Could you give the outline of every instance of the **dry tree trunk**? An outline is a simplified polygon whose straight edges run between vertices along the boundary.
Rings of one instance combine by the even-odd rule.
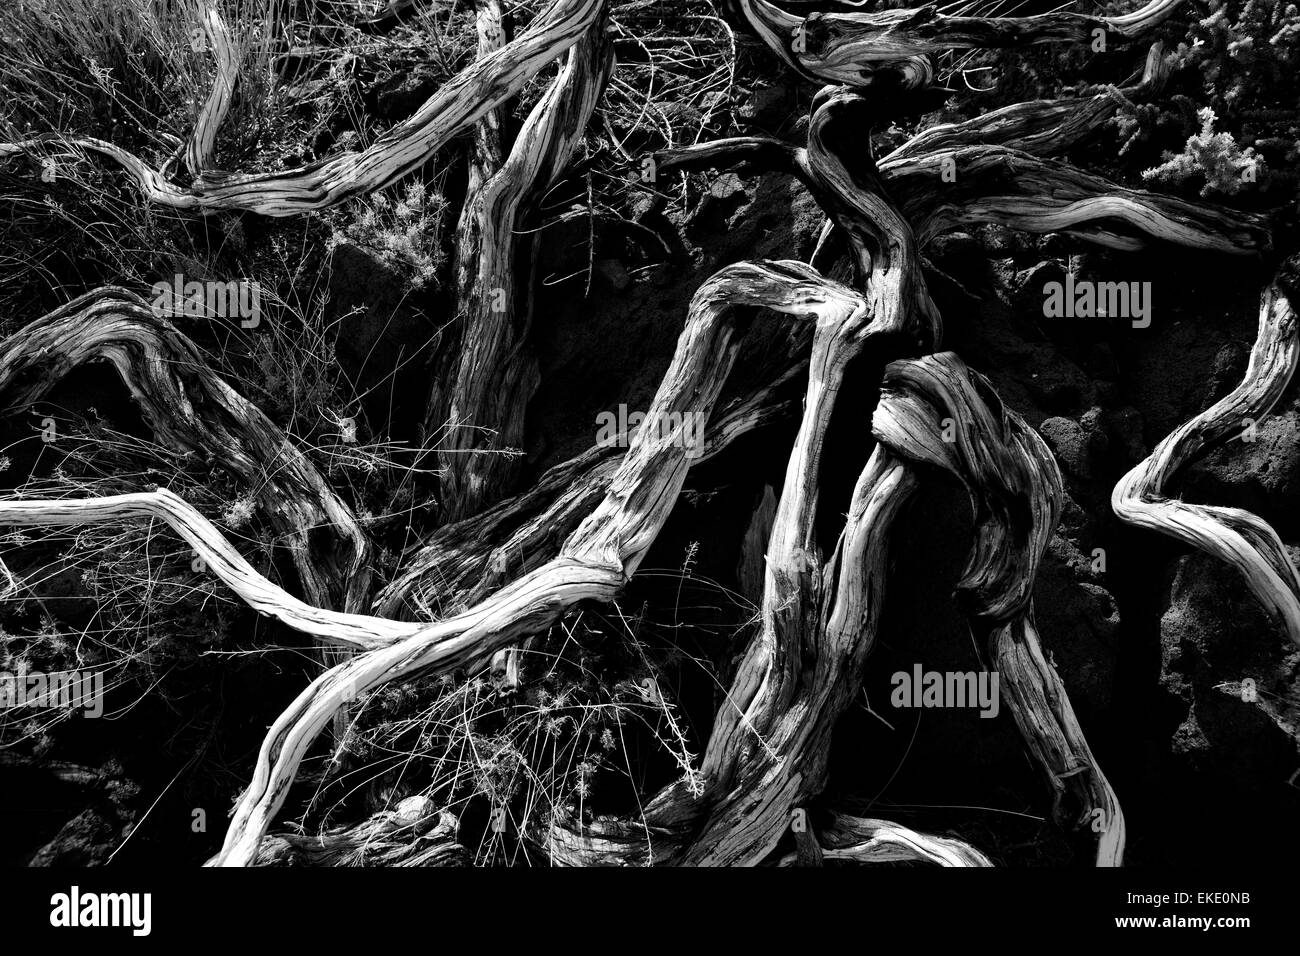
[[[483,600],[503,584],[537,568],[556,554],[566,538],[603,498],[626,450],[610,446],[597,446],[548,470],[527,490],[469,519],[439,528],[406,561],[405,570],[378,593],[373,604],[374,614],[406,620],[431,619],[459,612]],[[738,438],[789,414],[793,406],[774,384],[730,401],[707,426],[703,438],[703,449],[689,462],[692,467],[717,456]]]

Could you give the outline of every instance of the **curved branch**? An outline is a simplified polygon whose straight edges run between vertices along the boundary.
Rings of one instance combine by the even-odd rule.
[[[456,842],[457,820],[451,813],[436,811],[428,797],[412,796],[403,800],[393,809],[383,811],[355,826],[338,828],[312,836],[288,833],[267,836],[259,852],[256,865],[359,866],[454,866],[467,864],[470,855],[465,847]]]
[[[1253,593],[1294,642],[1300,643],[1300,578],[1276,532],[1264,521],[1244,510],[1187,503],[1167,496],[1167,486],[1179,471],[1214,447],[1240,433],[1269,412],[1290,383],[1300,359],[1300,332],[1295,311],[1287,294],[1276,281],[1262,295],[1257,336],[1244,379],[1234,391],[1163,439],[1150,456],[1125,475],[1114,487],[1111,500],[1113,511],[1126,523],[1160,532],[1219,558],[1240,572]]]
[[[217,134],[229,110],[239,69],[239,60],[228,30],[216,7],[208,3],[204,8],[204,30],[213,50],[216,63],[216,74],[213,87],[199,114],[192,134],[186,145],[186,164],[192,176],[199,177],[211,166]]]
[[[851,861],[860,863],[925,862],[945,867],[992,867],[992,863],[984,854],[961,840],[923,834],[889,821],[836,813],[831,815],[831,822],[816,832],[825,859]],[[780,862],[789,866],[795,857],[789,855]]]
[[[529,115],[501,168],[469,199],[461,222],[473,221],[461,234],[459,299],[466,329],[450,389],[444,400],[436,388],[425,430],[431,434],[447,419],[451,429],[440,455],[444,471],[442,502],[450,521],[468,517],[498,499],[518,466],[503,452],[522,445],[525,410],[538,381],[535,362],[523,346],[531,311],[531,295],[518,295],[514,276],[519,225],[524,215],[567,166],[603,91],[612,60],[602,11],[578,43],[570,49],[564,67]]]
[[[1128,228],[1120,237],[1147,236],[1193,248],[1240,255],[1257,253],[1272,248],[1267,217],[1122,187],[1058,161],[1040,158],[1001,146],[971,145],[952,150],[894,159],[881,167],[899,196],[901,207],[917,229],[918,242],[925,244],[944,231],[972,224],[995,223],[1033,233],[1068,232],[1102,243],[1115,236],[1114,223]]]
[[[775,53],[804,76],[814,76],[826,82],[866,87],[887,74],[904,89],[919,89],[933,81],[932,56],[953,49],[1000,48],[1059,42],[1088,43],[1098,30],[1117,39],[1138,37],[1158,25],[1171,14],[1182,0],[1151,0],[1133,13],[1118,17],[1100,17],[1069,13],[1051,13],[1025,17],[970,17],[941,15],[936,6],[872,12],[816,13],[800,19],[763,0],[736,0],[748,22]]]
[[[40,400],[76,367],[91,360],[111,363],[159,440],[217,463],[254,487],[257,500],[275,530],[285,538],[310,603],[357,611],[369,600],[371,544],[348,506],[339,498],[310,461],[273,422],[216,375],[190,341],[131,292],[107,286],[87,294],[30,324],[0,343],[0,406],[10,411]]]
[[[690,459],[681,424],[662,429],[640,429],[612,478],[605,498],[570,536],[558,558],[501,589],[488,601],[445,621],[429,625],[402,643],[355,657],[314,681],[275,722],[261,748],[253,780],[238,804],[221,853],[211,862],[221,865],[244,865],[253,860],[265,829],[284,800],[304,754],[334,713],[359,693],[424,669],[483,668],[497,649],[551,624],[576,603],[586,600],[610,601],[642,560],[677,499]],[[673,359],[647,415],[648,420],[683,423],[688,416],[709,416],[736,355],[736,307],[760,305],[791,315],[825,319],[861,302],[849,290],[829,285],[805,264],[786,261],[725,267],[699,289]]]
[[[789,463],[766,554],[759,632],[751,639],[724,704],[718,712],[698,776],[664,789],[647,805],[643,824],[604,820],[582,834],[550,832],[549,849],[567,862],[587,862],[597,855],[617,855],[622,861],[704,865],[748,865],[760,861],[774,848],[789,824],[791,810],[823,787],[831,731],[859,683],[881,610],[888,529],[916,484],[907,469],[878,447],[860,476],[835,561],[824,569],[814,539],[822,442],[845,367],[871,338],[889,335],[920,340],[937,335],[938,317],[920,277],[910,229],[886,196],[869,156],[851,167],[842,162],[870,107],[856,94],[834,89],[819,94],[810,126],[807,168],[825,206],[843,224],[866,282],[863,298],[837,292],[845,306],[822,317],[815,329],[803,419]]]
[[[149,200],[181,209],[242,210],[269,216],[289,216],[328,207],[349,198],[384,188],[423,165],[446,143],[517,92],[537,72],[579,40],[595,20],[605,0],[555,0],[522,36],[489,56],[478,61],[443,86],[410,117],[379,136],[371,146],[360,152],[343,152],[304,166],[276,172],[235,174],[206,171],[187,189],[177,188],[151,166],[117,146],[95,138],[40,137],[18,143],[0,144],[0,158],[32,150],[52,141],[100,153],[114,160],[133,178]]]
[[[1096,865],[1119,866],[1123,856],[1126,824],[1117,798],[1089,749],[1060,678],[1044,657],[1034,624],[1032,592],[1039,563],[1057,525],[1063,492],[1060,472],[1043,439],[1001,403],[989,383],[950,352],[890,364],[872,426],[877,438],[908,460],[945,469],[965,483],[975,508],[976,540],[956,593],[995,672],[999,674],[1003,697],[1052,790],[1054,814],[1063,826],[1089,827],[1097,836]],[[1066,811],[1060,797],[1068,790],[1080,805]]]
[[[1128,101],[1148,99],[1163,88],[1170,72],[1163,55],[1163,43],[1157,41],[1150,49],[1141,75],[1132,85],[1118,89],[1112,87],[1086,98],[1023,101],[984,113],[961,122],[935,125],[917,133],[881,160],[881,168],[886,171],[899,160],[976,145],[994,145],[1038,156],[1059,154],[1089,139],[1102,129]]]

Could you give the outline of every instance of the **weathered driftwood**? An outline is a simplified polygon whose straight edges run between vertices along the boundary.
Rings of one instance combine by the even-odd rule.
[[[1300,578],[1276,532],[1262,519],[1242,509],[1188,503],[1169,496],[1168,487],[1178,472],[1216,446],[1236,438],[1249,437],[1256,422],[1266,416],[1290,383],[1300,359],[1300,330],[1289,292],[1277,281],[1262,293],[1258,332],[1243,382],[1232,392],[1163,439],[1148,458],[1137,465],[1116,484],[1110,501],[1117,516],[1126,523],[1164,533],[1218,558],[1237,570],[1273,619],[1279,622],[1292,640],[1300,643]]]
[[[359,866],[458,866],[470,863],[470,853],[456,841],[458,822],[453,814],[438,811],[427,797],[413,796],[400,801],[392,810],[385,810],[354,826],[337,828],[318,834],[281,833],[268,836],[260,848],[256,863],[260,865]]]
[[[898,160],[975,145],[997,145],[1038,156],[1054,156],[1089,140],[1102,130],[1125,103],[1152,99],[1163,89],[1169,74],[1162,43],[1156,42],[1149,50],[1142,70],[1123,87],[1106,89],[1089,97],[1018,102],[959,122],[939,124],[920,131],[880,160],[883,169]]]
[[[155,491],[89,498],[33,499],[0,499],[0,523],[27,526],[58,526],[115,523],[132,520],[160,519],[169,525],[205,563],[208,569],[249,606],[301,632],[344,647],[366,650],[382,647],[422,632],[427,626],[323,609],[299,600],[255,570],[227,540],[213,524],[177,495],[163,488]]]
[[[929,468],[940,467],[964,481],[975,508],[976,540],[957,593],[1030,751],[1048,779],[1058,821],[1096,834],[1098,865],[1122,862],[1126,824],[1116,796],[1098,767],[1034,627],[1032,593],[1037,567],[1060,513],[1061,476],[1043,441],[952,353],[911,357],[937,347],[942,326],[922,276],[919,246],[945,229],[986,221],[1032,231],[1064,231],[1125,249],[1148,235],[1218,252],[1255,252],[1270,244],[1265,219],[1124,189],[1043,157],[1077,144],[1110,119],[1123,96],[1151,96],[1164,80],[1157,48],[1132,86],[1081,101],[1023,104],[923,133],[876,166],[862,136],[894,103],[880,81],[905,89],[929,85],[937,52],[1141,34],[1165,18],[1179,0],[1154,0],[1127,17],[948,18],[933,9],[793,16],[762,0],[734,3],[770,47],[801,75],[874,88],[875,100],[831,86],[814,99],[805,148],[752,136],[655,155],[660,170],[731,164],[783,169],[801,179],[829,216],[815,259],[828,273],[842,250],[852,286],[796,261],[728,265],[700,287],[648,416],[708,419],[706,458],[784,407],[778,381],[807,370],[802,416],[767,538],[759,618],[698,766],[648,800],[640,820],[554,821],[523,833],[560,863],[752,864],[767,860],[798,818],[791,862],[921,860],[947,865],[989,865],[969,845],[875,820],[803,813],[824,787],[831,732],[859,686],[882,609],[891,525]],[[425,617],[412,623],[354,613],[368,596],[367,544],[350,513],[288,439],[208,370],[191,344],[127,293],[104,289],[38,321],[0,346],[0,391],[13,406],[37,400],[59,376],[91,357],[112,361],[162,439],[213,455],[242,478],[268,471],[279,480],[262,503],[289,536],[312,603],[302,602],[259,575],[197,510],[166,490],[85,500],[0,500],[0,524],[55,525],[162,518],[243,601],[303,632],[360,652],[315,679],[272,725],[214,864],[362,862],[377,845],[381,862],[459,861],[453,821],[420,802],[323,835],[264,837],[314,739],[359,694],[418,673],[483,670],[500,650],[548,627],[583,600],[612,601],[640,564],[673,507],[696,455],[681,432],[639,431],[625,453],[599,447],[548,472],[534,489],[436,532],[374,603],[381,615]],[[235,52],[218,17],[206,14],[218,75],[184,155],[196,182],[184,189],[110,143],[74,141],[119,161],[152,200],[174,206],[291,215],[387,185],[424,163],[448,138],[475,127],[458,283],[470,324],[446,405],[452,424],[495,429],[502,447],[518,442],[530,375],[517,351],[526,330],[530,296],[514,289],[514,229],[532,197],[559,175],[594,108],[608,60],[603,34],[604,0],[556,0],[519,38],[505,43],[497,0],[479,5],[480,58],[370,148],[285,172],[235,176],[210,169],[214,141],[233,89]],[[1161,494],[1175,470],[1278,399],[1297,362],[1296,318],[1283,294],[1270,289],[1244,386],[1169,438],[1116,488],[1113,505],[1123,519],[1185,539],[1232,562],[1295,638],[1300,632],[1300,581],[1271,529],[1246,512],[1185,505]],[[877,443],[858,480],[833,554],[820,554],[815,535],[823,442],[846,366],[874,339],[896,350],[872,424]],[[773,376],[724,404],[722,391],[756,307],[808,320]],[[466,518],[502,494],[509,471],[482,455],[449,456],[449,515]],[[567,62],[504,159],[497,109],[540,69],[567,50]],[[324,553],[310,549],[306,530],[321,523],[338,528],[338,542]],[[41,147],[36,140],[0,146],[0,157]],[[472,438],[455,451],[482,450]]]
[[[1257,253],[1271,247],[1268,217],[1122,187],[1042,155],[1064,150],[1099,130],[1119,106],[1114,94],[1100,94],[1075,105],[1070,100],[1020,104],[959,124],[931,128],[890,154],[880,163],[880,175],[914,231],[921,248],[946,231],[991,222],[1034,233],[1065,232],[1101,245],[1133,250],[1151,238],[1193,248],[1239,254]],[[797,176],[819,200],[830,222],[819,247],[834,245],[855,215],[870,218],[869,210],[853,210],[853,196],[860,192],[842,172],[830,173],[835,167],[846,169],[844,157],[856,155],[845,142],[832,149],[818,143],[827,117],[815,110],[809,128],[809,148],[799,148],[768,137],[741,137],[651,154],[659,171],[717,168],[750,168],[785,172]],[[1139,89],[1158,83],[1159,72],[1150,60]]]
[[[918,482],[917,465],[943,466],[967,482],[976,505],[977,540],[958,592],[975,626],[986,635],[989,663],[1003,673],[1006,699],[1056,795],[1068,787],[1088,809],[1103,808],[1107,831],[1098,841],[1098,863],[1116,865],[1122,857],[1124,826],[1118,803],[1088,750],[1059,679],[1045,662],[1032,625],[1032,589],[1036,568],[1059,515],[1060,475],[1041,439],[1003,406],[986,383],[950,353],[891,364],[873,428],[881,442],[860,479],[836,553],[825,565],[812,546],[807,525],[810,463],[816,459],[821,384],[835,382],[833,371],[813,362],[804,418],[769,541],[761,623],[715,722],[696,787],[679,782],[647,802],[644,821],[598,821],[581,831],[556,827],[544,836],[554,858],[570,865],[616,859],[625,863],[753,864],[773,850],[798,808],[820,789],[833,721],[845,704],[843,689],[856,686],[879,619],[890,522]],[[962,845],[933,844],[902,831],[863,848],[871,833],[841,844],[820,837],[824,858],[843,848],[845,858],[925,858],[947,863],[988,861]],[[1089,825],[1099,819],[1090,813],[1062,818],[1066,825]],[[950,420],[961,423],[947,443]]]
[[[427,402],[426,421],[423,444],[432,448],[446,420],[447,390],[455,375],[457,355],[464,318],[471,311],[466,304],[474,288],[483,238],[481,209],[475,198],[501,167],[504,156],[502,109],[498,107],[490,110],[473,125],[466,155],[466,199],[461,206],[456,229],[457,241],[454,254],[457,306],[457,317],[441,329],[431,342],[431,385]],[[488,57],[506,43],[507,25],[498,0],[478,0],[475,5],[476,12],[477,54],[480,59]]]
[[[938,340],[939,316],[928,299],[913,257],[899,255],[903,220],[894,211],[870,164],[847,165],[826,141],[829,137],[838,147],[855,136],[867,106],[862,99],[843,90],[821,98],[810,126],[810,148],[793,148],[774,140],[753,139],[730,141],[720,148],[700,147],[652,154],[662,172],[750,158],[767,163],[782,163],[809,185],[828,214],[851,236],[858,269],[871,270],[873,258],[902,264],[902,278],[893,292],[909,300],[901,306],[878,307],[875,314],[892,316],[893,326],[877,329],[877,334],[899,334],[910,328],[913,313],[919,318],[909,333],[917,342]],[[486,512],[477,523],[441,529],[411,560],[406,570],[377,597],[377,613],[402,614],[480,600],[507,573],[536,566],[555,552],[560,538],[600,493],[612,466],[595,460],[607,457],[593,449],[590,465],[561,466],[513,504]],[[704,461],[735,437],[773,418],[777,380],[747,397],[709,426]],[[786,368],[773,371],[772,379],[802,372],[802,361],[791,360]],[[512,538],[502,544],[499,539],[505,522],[517,517]],[[536,519],[527,516],[545,503],[546,508]]]
[[[223,848],[214,863],[240,865],[252,861],[265,830],[284,799],[305,751],[338,708],[361,692],[414,672],[484,667],[495,651],[554,622],[565,611],[582,600],[610,601],[637,567],[672,508],[689,464],[689,452],[680,429],[639,431],[611,480],[606,496],[570,536],[558,557],[499,590],[487,601],[442,622],[426,625],[414,636],[393,646],[358,656],[315,680],[274,723],[262,748],[252,782],[238,804]],[[861,299],[846,289],[825,283],[808,267],[794,261],[759,264],[745,263],[723,269],[698,291],[673,360],[647,414],[661,420],[684,421],[683,415],[709,416],[737,352],[736,308],[759,305],[782,312],[824,318],[848,308],[861,309]]]
[[[974,224],[995,223],[1034,233],[1066,232],[1104,244],[1135,248],[1145,235],[1192,248],[1232,254],[1253,254],[1269,249],[1271,242],[1267,217],[1122,187],[1059,161],[1037,157],[1001,146],[977,145],[897,160],[887,166],[890,186],[899,192],[901,205],[924,242],[945,231]],[[1128,231],[1116,232],[1113,224],[1128,227]]]
[[[603,498],[626,449],[611,445],[597,446],[544,472],[527,490],[471,518],[435,530],[424,544],[409,554],[402,571],[374,599],[374,614],[407,620],[439,618],[481,602],[504,583],[539,567],[558,553],[566,538]],[[783,394],[782,381],[777,381],[726,403],[704,431],[704,447],[690,463],[693,467],[718,455],[739,437],[791,414],[794,402]],[[781,377],[802,373],[807,361],[792,360],[792,365]]]

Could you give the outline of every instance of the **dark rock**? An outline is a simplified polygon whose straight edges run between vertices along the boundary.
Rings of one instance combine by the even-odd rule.
[[[1294,534],[1300,531],[1300,517],[1296,516],[1295,502],[1300,494],[1300,444],[1296,441],[1300,430],[1300,403],[1293,403],[1289,408],[1260,418],[1251,425],[1243,421],[1241,429],[1188,473],[1185,487],[1199,499],[1242,508],[1256,513],[1270,522],[1280,534]]]
[[[61,866],[100,866],[106,864],[109,856],[120,842],[124,834],[122,824],[106,811],[91,807],[69,820],[54,838],[34,854],[28,865],[38,867]]]
[[[1184,708],[1184,716],[1173,737],[1173,757],[1199,773],[1210,774],[1233,790],[1278,795],[1289,774],[1300,765],[1300,651],[1287,640],[1282,630],[1270,621],[1239,575],[1208,555],[1194,554],[1180,560],[1169,606],[1161,621],[1161,685]],[[1257,700],[1242,700],[1241,681],[1255,680]]]
[[[1044,648],[1049,652],[1077,711],[1092,716],[1106,713],[1110,709],[1114,692],[1120,616],[1115,600],[1103,585],[1101,576],[1093,569],[1095,558],[1091,553],[1083,553],[1075,542],[1059,534],[1051,541],[1041,563],[1034,591],[1036,620]]]
[[[411,292],[403,278],[360,245],[345,240],[334,247],[330,262],[330,295],[325,312],[325,320],[339,322],[335,351],[347,379],[356,384],[358,393],[368,396],[367,415],[371,421],[401,420],[422,414],[422,396],[428,393],[427,375],[420,370],[419,363],[409,361],[414,351],[428,341],[434,330],[431,321],[413,306],[428,297]]]
[[[610,287],[618,291],[625,291],[634,281],[621,261],[614,259],[601,259],[596,262],[596,270],[603,280],[608,283]]]
[[[1061,467],[1070,474],[1081,477],[1091,476],[1091,469],[1089,461],[1089,434],[1082,424],[1071,419],[1062,417],[1054,417],[1045,420],[1039,427],[1040,432],[1057,459]]]

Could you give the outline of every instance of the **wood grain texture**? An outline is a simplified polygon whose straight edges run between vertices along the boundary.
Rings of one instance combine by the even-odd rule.
[[[569,164],[603,92],[612,62],[603,7],[580,41],[570,49],[562,69],[526,119],[501,167],[467,198],[458,253],[458,302],[464,332],[446,389],[435,387],[425,433],[430,433],[446,425],[446,437],[440,442],[441,504],[448,521],[470,517],[505,494],[519,467],[515,452],[523,445],[525,412],[539,381],[536,361],[526,342],[532,311],[532,292],[517,288],[519,235],[528,215]]]
[[[611,601],[642,560],[677,499],[690,459],[679,430],[640,430],[610,480],[605,496],[567,539],[558,557],[498,590],[488,600],[443,621],[427,625],[402,642],[355,657],[313,681],[275,722],[261,748],[252,782],[239,801],[216,865],[246,865],[255,859],[263,835],[285,798],[308,747],[339,709],[359,694],[417,671],[480,670],[487,666],[494,652],[555,622],[564,612],[583,600]],[[673,359],[647,414],[670,420],[672,414],[710,416],[737,352],[737,309],[758,306],[839,326],[843,311],[862,312],[862,299],[844,288],[828,284],[805,264],[784,261],[738,264],[721,270],[697,291]]]
[[[873,422],[874,435],[907,461],[946,470],[964,483],[972,500],[976,536],[955,597],[965,611],[988,667],[1000,675],[999,690],[1052,792],[1054,816],[1063,827],[1096,834],[1096,865],[1117,866],[1122,863],[1126,829],[1118,798],[1092,755],[1059,676],[1046,660],[1033,619],[1033,588],[1040,562],[1059,520],[1063,483],[1054,458],[1042,438],[1001,402],[989,383],[949,351],[889,365]],[[1075,801],[1070,807],[1061,798],[1068,793]]]
[[[863,87],[888,81],[893,89],[921,89],[934,82],[933,56],[951,50],[979,48],[1003,48],[1050,43],[1090,44],[1099,33],[1114,43],[1140,36],[1157,26],[1172,13],[1182,0],[1152,0],[1129,14],[1112,18],[1069,13],[1051,13],[1025,17],[973,17],[944,15],[933,4],[914,8],[871,12],[813,13],[806,17],[795,16],[764,0],[734,0],[733,5],[755,33],[792,69],[825,82]]]
[[[202,8],[203,29],[214,58],[216,70],[212,90],[201,108],[192,133],[186,144],[186,163],[191,176],[198,177],[212,166],[217,135],[229,111],[232,102],[239,69],[239,53],[216,6],[206,2]]]
[[[298,168],[260,173],[238,174],[207,170],[186,187],[177,186],[144,161],[112,143],[91,137],[41,137],[0,145],[0,158],[42,148],[50,142],[107,156],[121,166],[151,202],[182,209],[239,210],[275,217],[291,216],[332,205],[386,187],[419,168],[451,140],[516,93],[537,72],[580,40],[603,9],[604,0],[555,0],[520,37],[467,68],[433,94],[411,117],[390,128],[363,151],[344,151]]]
[[[1128,524],[1157,531],[1216,557],[1238,571],[1270,616],[1281,625],[1291,639],[1300,644],[1300,577],[1276,532],[1262,519],[1242,509],[1187,503],[1170,496],[1170,484],[1184,468],[1218,445],[1247,434],[1248,426],[1266,416],[1290,383],[1300,359],[1300,330],[1291,297],[1279,282],[1274,282],[1262,293],[1257,336],[1242,383],[1229,394],[1162,440],[1151,454],[1119,480],[1112,493],[1111,504],[1116,515]]]
[[[90,361],[111,363],[159,441],[221,466],[252,489],[260,509],[289,551],[309,602],[319,607],[359,612],[368,605],[372,584],[372,545],[350,508],[334,491],[305,453],[257,408],[224,382],[189,340],[135,294],[108,286],[87,294],[34,321],[0,343],[0,403],[8,413],[32,404],[50,393],[72,371]]]

